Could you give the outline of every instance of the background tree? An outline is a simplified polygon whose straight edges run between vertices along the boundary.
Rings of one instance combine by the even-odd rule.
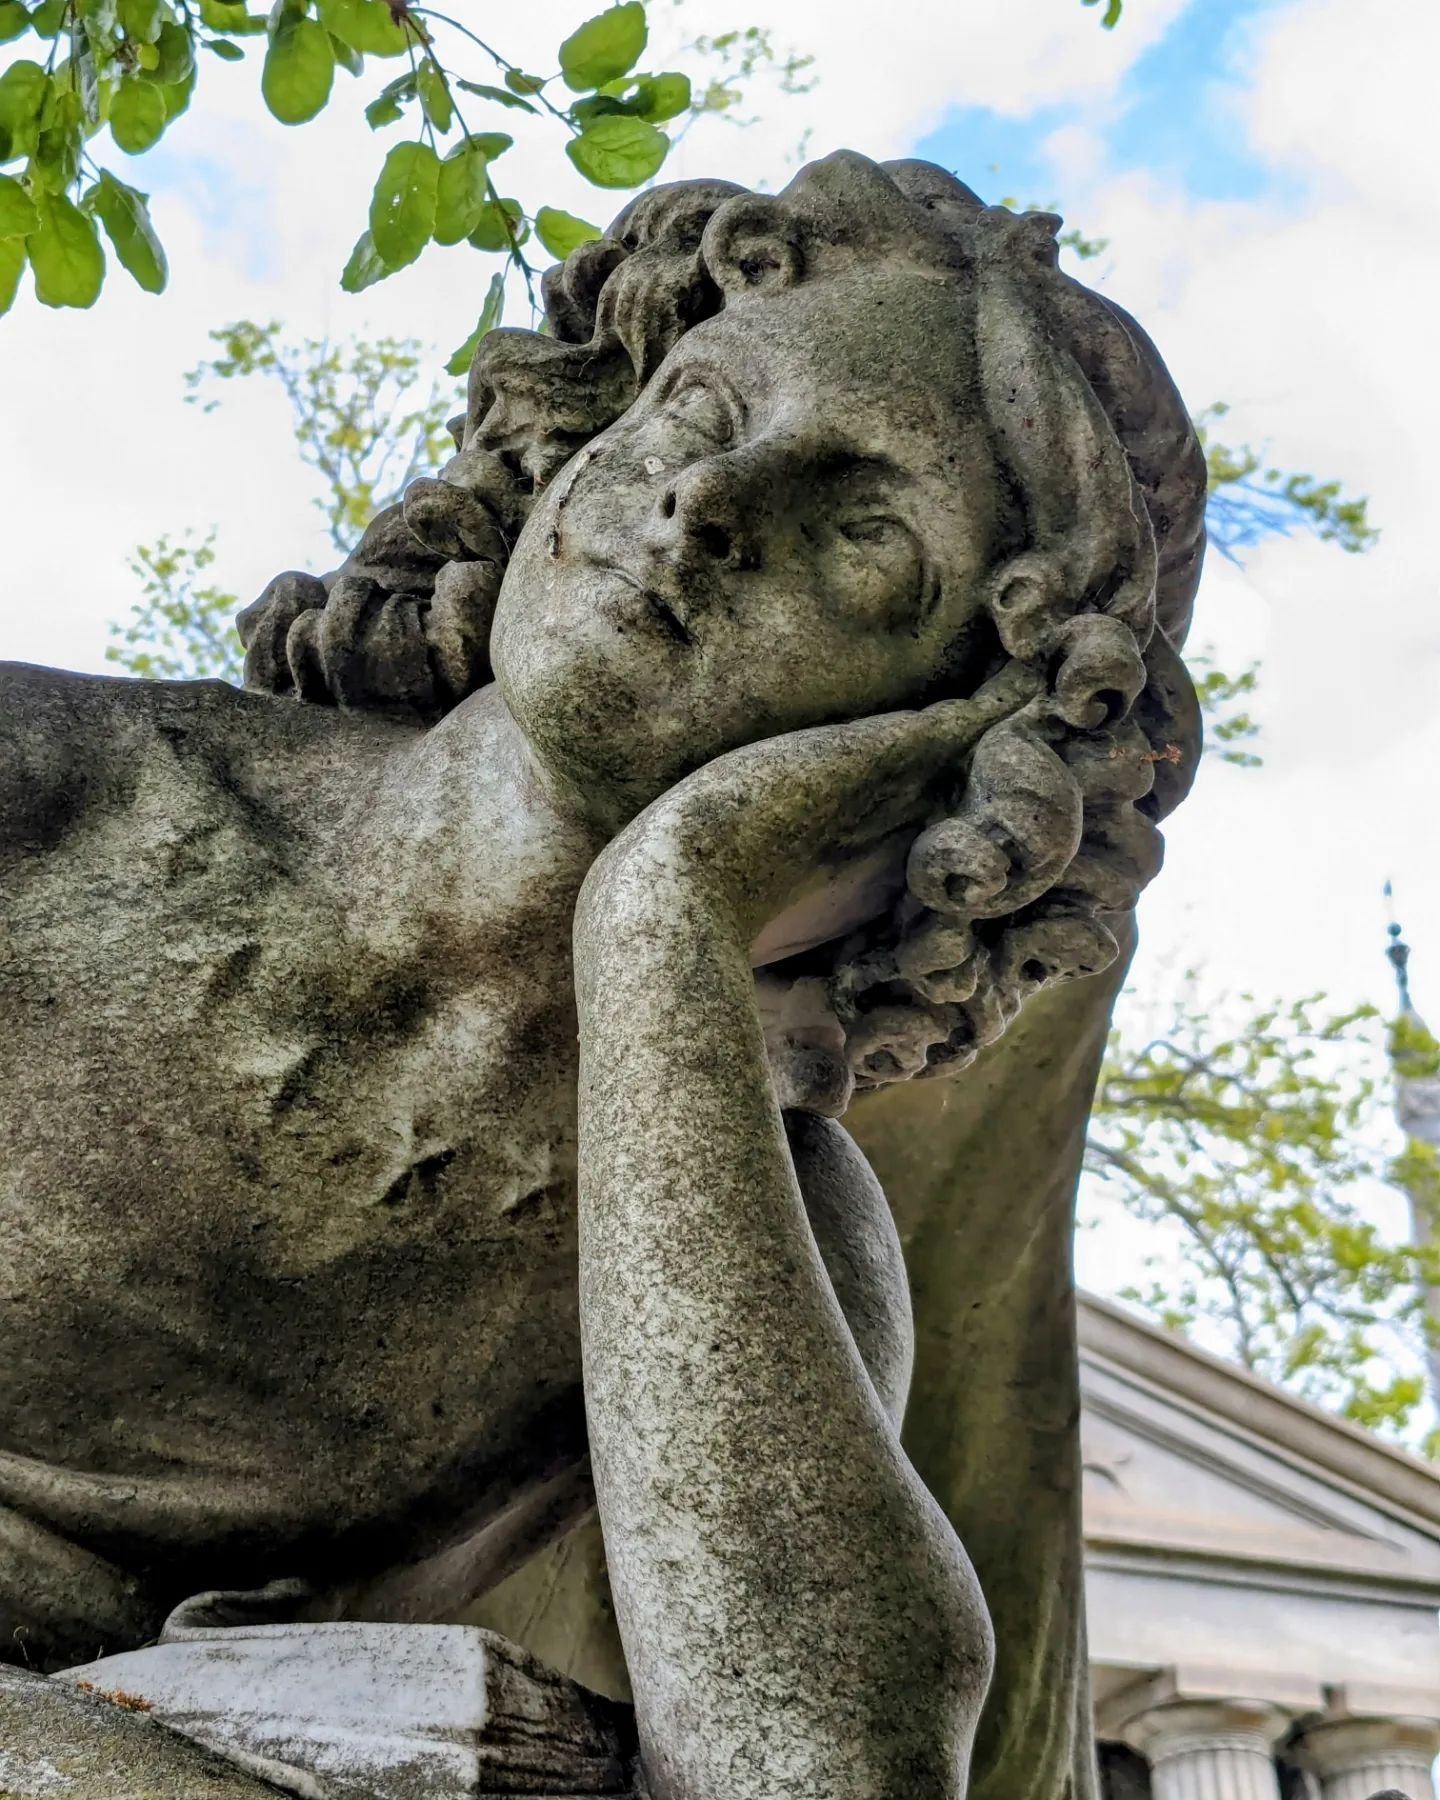
[[[418,341],[384,338],[337,345],[321,340],[287,341],[279,324],[241,321],[210,334],[217,353],[186,376],[189,400],[211,411],[220,404],[223,383],[258,378],[278,382],[289,405],[295,447],[302,463],[320,478],[314,500],[338,559],[343,559],[375,512],[397,500],[414,476],[437,467],[453,448],[445,422],[459,402],[454,384],[434,378],[435,361]],[[216,557],[216,531],[162,535],[151,545],[138,547],[129,564],[142,589],[126,623],[112,626],[107,658],[132,675],[154,677],[213,677],[239,682],[243,652],[233,623],[241,600],[208,578]]]
[[[220,404],[219,387],[226,381],[260,378],[278,381],[289,403],[294,443],[301,462],[321,478],[314,503],[325,519],[338,561],[347,553],[374,512],[394,501],[419,471],[436,467],[452,448],[445,423],[458,402],[454,385],[431,379],[433,360],[415,340],[386,338],[337,346],[318,340],[287,343],[279,325],[242,321],[211,334],[219,353],[188,374],[189,399],[210,409]],[[165,534],[135,552],[129,565],[141,584],[141,595],[124,624],[113,625],[106,658],[136,676],[241,678],[242,649],[233,624],[241,599],[207,578],[216,556],[216,532]]]
[[[1089,1210],[1105,1218],[1108,1200],[1151,1228],[1158,1242],[1146,1278],[1121,1293],[1167,1326],[1217,1342],[1245,1366],[1367,1427],[1414,1440],[1426,1397],[1423,1354],[1429,1332],[1423,1290],[1440,1279],[1437,1250],[1388,1241],[1364,1213],[1376,1183],[1406,1179],[1407,1166],[1391,1156],[1385,1037],[1373,1008],[1336,1012],[1319,993],[1284,1005],[1206,994],[1192,975],[1168,1006],[1131,1004],[1111,1038],[1096,1097],[1086,1155]]]

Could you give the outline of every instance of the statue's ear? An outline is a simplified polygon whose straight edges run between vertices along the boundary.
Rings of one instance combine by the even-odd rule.
[[[757,195],[741,195],[721,205],[707,225],[702,242],[702,256],[709,273],[728,299],[794,285],[804,274],[804,256],[793,227],[773,200]]]

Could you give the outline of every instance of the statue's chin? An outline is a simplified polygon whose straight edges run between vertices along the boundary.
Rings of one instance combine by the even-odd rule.
[[[689,706],[675,697],[679,685],[664,665],[629,642],[600,614],[577,617],[571,608],[517,605],[506,586],[491,641],[492,667],[506,708],[541,764],[576,793],[583,806],[619,827],[692,767],[695,731]]]

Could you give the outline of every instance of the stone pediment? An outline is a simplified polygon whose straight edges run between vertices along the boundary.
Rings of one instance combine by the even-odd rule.
[[[1440,1545],[1397,1542],[1385,1529],[1386,1521],[1316,1483],[1306,1493],[1284,1493],[1261,1464],[1262,1456],[1201,1427],[1188,1438],[1110,1394],[1091,1394],[1084,1444],[1084,1485],[1087,1539],[1208,1555],[1310,1566],[1419,1573],[1418,1562],[1440,1589]]]
[[[1424,1712],[1440,1713],[1440,1475],[1427,1465],[1106,1303],[1086,1297],[1080,1307],[1084,1518],[1092,1646],[1099,1695],[1161,1668],[1265,1672],[1268,1696],[1300,1707],[1338,1688],[1430,1699]]]

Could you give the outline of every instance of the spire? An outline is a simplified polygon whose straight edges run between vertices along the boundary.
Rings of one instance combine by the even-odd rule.
[[[1408,975],[1410,948],[1403,938],[1402,929],[1395,916],[1393,889],[1392,883],[1387,879],[1383,890],[1390,916],[1387,930],[1390,941],[1387,947],[1386,954],[1394,971],[1398,990],[1399,1010],[1402,1015],[1413,1012]]]
[[[1399,1010],[1389,1033],[1389,1050],[1394,1079],[1395,1115],[1408,1143],[1394,1167],[1394,1181],[1410,1202],[1411,1240],[1417,1249],[1433,1253],[1440,1249],[1440,1047],[1414,1009],[1408,979],[1410,950],[1394,914],[1392,884],[1388,880],[1383,889],[1389,911],[1387,957],[1394,971],[1398,989]],[[1432,1402],[1440,1409],[1440,1284],[1427,1280],[1422,1287],[1427,1317],[1427,1381]]]
[[[1386,954],[1396,977],[1399,1009],[1389,1032],[1389,1056],[1396,1079],[1397,1114],[1408,1136],[1418,1137],[1440,1150],[1440,1046],[1416,1010],[1409,983],[1410,947],[1395,916],[1392,884],[1387,880],[1384,891],[1389,917]]]

